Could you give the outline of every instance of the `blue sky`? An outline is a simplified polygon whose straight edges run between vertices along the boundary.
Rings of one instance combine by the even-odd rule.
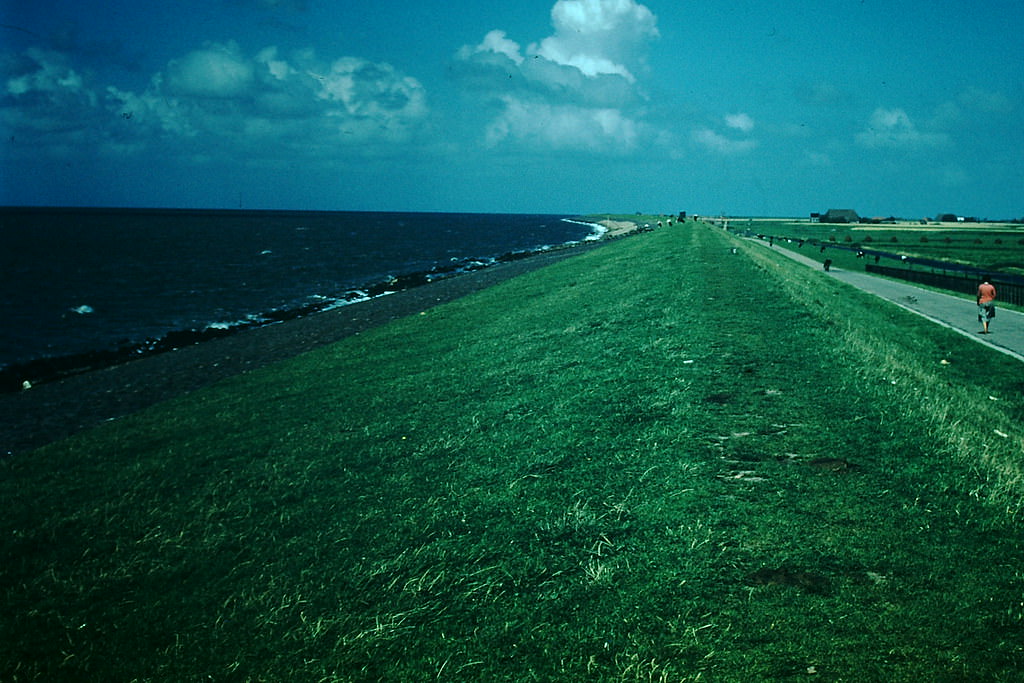
[[[470,0],[376,0],[372,3],[319,0],[133,0],[4,0],[0,13],[0,204],[507,212],[688,212],[787,216],[851,207],[864,214],[920,217],[949,212],[994,218],[1024,217],[1024,2],[797,0],[766,4],[723,0],[523,0],[499,4]]]

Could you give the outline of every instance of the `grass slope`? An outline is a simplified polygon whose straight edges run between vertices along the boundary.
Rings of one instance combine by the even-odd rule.
[[[834,681],[1015,680],[1024,664],[1024,552],[1019,519],[1020,365],[812,272],[691,222],[620,241],[475,295],[163,405],[3,464],[0,675],[4,680],[346,681],[509,680],[780,680],[807,676]]]

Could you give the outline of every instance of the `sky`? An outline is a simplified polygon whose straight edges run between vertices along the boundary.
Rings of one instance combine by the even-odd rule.
[[[782,0],[773,3],[723,0],[375,0],[371,3],[351,0],[0,0],[0,205],[28,205],[528,213],[689,213],[799,217],[833,208],[853,208],[863,215],[917,218],[947,213],[995,219],[1024,217],[1024,4],[1017,0]]]

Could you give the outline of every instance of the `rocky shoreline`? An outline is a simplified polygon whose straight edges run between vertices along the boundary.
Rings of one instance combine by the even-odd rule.
[[[202,339],[183,340],[158,353],[81,359],[73,370],[53,375],[50,380],[22,390],[0,393],[0,457],[20,454],[106,421],[116,419],[172,397],[193,391],[225,378],[303,353],[374,327],[481,290],[517,276],[601,246],[604,241],[590,241],[565,248],[516,256],[485,268],[419,284],[328,311],[312,312],[279,322]]]
[[[293,307],[267,311],[227,326],[220,325],[194,329],[172,330],[160,337],[136,342],[125,342],[116,347],[57,356],[44,357],[21,363],[0,367],[0,393],[15,392],[82,373],[90,372],[146,357],[230,336],[243,331],[303,318],[348,305],[426,285],[445,279],[554,251],[576,247],[581,243],[569,243],[553,247],[546,247],[533,250],[509,252],[490,259],[469,259],[421,271],[402,274],[349,291],[335,299],[323,299]]]

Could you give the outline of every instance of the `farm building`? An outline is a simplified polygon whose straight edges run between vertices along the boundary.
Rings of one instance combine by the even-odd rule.
[[[978,222],[978,217],[966,217],[961,215],[949,213],[939,213],[935,220],[939,222],[963,222],[974,223]]]
[[[819,222],[824,223],[858,223],[860,218],[856,211],[851,209],[830,209],[819,217]]]

